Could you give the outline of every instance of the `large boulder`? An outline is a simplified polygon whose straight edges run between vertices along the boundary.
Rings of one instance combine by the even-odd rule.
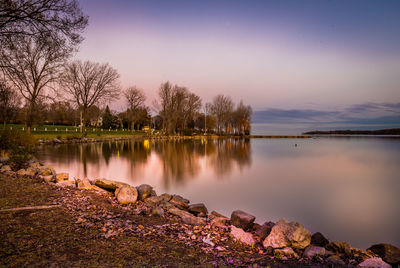
[[[233,211],[231,215],[231,224],[235,226],[244,230],[246,230],[250,229],[255,219],[255,216],[252,215],[240,210],[235,210],[237,211]]]
[[[358,265],[361,267],[376,268],[391,268],[391,265],[390,265],[382,260],[381,258],[373,257],[375,258],[371,258],[367,259]]]
[[[315,232],[311,237],[311,244],[316,246],[323,247],[324,247],[329,244],[329,240],[324,237],[320,232]]]
[[[371,251],[381,257],[384,261],[393,265],[400,264],[400,249],[390,244],[376,244],[367,249]]]
[[[147,198],[146,198],[144,202],[149,205],[155,207],[159,205],[164,202],[165,202],[163,197],[161,196],[151,196]]]
[[[25,171],[25,175],[30,177],[34,177],[37,173],[37,169],[32,167],[28,167]],[[48,176],[52,176],[54,175],[50,175]]]
[[[119,187],[117,192],[116,190],[116,197],[119,203],[121,204],[125,204],[134,203],[137,201],[138,197],[138,192],[136,188],[128,186],[122,186],[120,189]]]
[[[299,223],[295,222],[288,222],[282,219],[277,222],[277,223],[272,229],[270,234],[266,238],[263,243],[265,248],[269,247],[276,248],[292,247],[294,248],[303,249],[307,247],[310,243],[311,239],[311,234],[304,226]]]
[[[94,182],[95,185],[99,187],[110,191],[114,191],[118,188],[120,188],[124,186],[129,186],[128,184],[116,181],[114,181],[106,179],[96,179]]]
[[[184,210],[182,210],[178,208],[172,208],[167,211],[170,213],[181,218],[184,223],[194,225],[204,225],[206,224],[206,220],[204,218],[196,217],[190,213]]]
[[[39,175],[44,176],[55,175],[56,173],[54,169],[55,168],[53,168],[49,166],[41,166],[37,169],[39,169]]]
[[[303,254],[304,257],[308,258],[312,258],[317,255],[322,256],[324,256],[326,252],[325,248],[324,247],[309,245],[305,250]]]
[[[190,204],[188,208],[188,211],[197,216],[203,217],[207,216],[208,212],[207,208],[206,207],[203,203],[199,203],[197,204]]]
[[[43,176],[39,175],[41,176],[38,177],[47,183],[54,183],[55,181],[54,177],[53,175]]]
[[[168,202],[175,206],[181,209],[187,210],[189,206],[189,202],[190,201],[178,195],[173,195],[170,201]]]
[[[26,170],[24,169],[19,169],[17,172],[17,176],[22,177],[26,175]]]
[[[248,245],[252,246],[256,244],[256,242],[251,233],[247,232],[246,233],[243,229],[235,227],[234,225],[231,225],[231,234],[234,238],[235,240],[245,244]]]
[[[272,229],[272,227],[276,224],[270,221],[268,222],[266,222],[262,225],[257,228],[255,232],[260,238],[262,240],[264,240],[270,233]]]
[[[153,187],[147,184],[143,184],[137,187],[138,195],[138,199],[142,201],[151,196],[155,196],[156,195],[154,189],[153,191]]]
[[[337,266],[341,267],[345,265],[345,263],[339,256],[335,255],[332,255],[326,259],[327,262]]]
[[[67,173],[58,173],[56,176],[56,182],[58,183],[63,181],[67,181],[69,178],[69,174]]]
[[[68,180],[64,180],[57,182],[56,185],[63,187],[74,187],[76,186],[74,181]]]
[[[351,246],[346,242],[341,242],[336,241],[329,243],[325,248],[328,250],[333,252],[336,253],[347,254],[345,255],[350,256],[352,255],[351,250]]]
[[[162,196],[165,202],[169,202],[171,200],[172,196],[171,195],[167,193],[163,193],[161,196],[160,194],[161,198]]]
[[[76,179],[76,183],[78,188],[83,189],[87,189],[91,187],[92,185],[89,180],[89,179],[85,177],[86,178],[80,179]]]

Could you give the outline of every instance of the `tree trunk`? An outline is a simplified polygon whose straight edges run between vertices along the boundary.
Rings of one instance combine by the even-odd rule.
[[[36,101],[32,100],[29,105],[29,107],[27,113],[27,117],[26,124],[28,133],[32,132],[31,131],[32,124],[33,120],[33,116],[34,110],[35,102]]]

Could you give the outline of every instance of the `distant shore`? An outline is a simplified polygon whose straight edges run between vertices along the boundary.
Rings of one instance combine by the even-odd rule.
[[[303,135],[400,135],[400,128],[394,128],[392,129],[369,130],[337,130],[321,131],[315,130],[317,131],[311,131],[303,133]]]

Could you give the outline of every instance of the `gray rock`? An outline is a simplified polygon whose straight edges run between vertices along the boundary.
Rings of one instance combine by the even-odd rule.
[[[231,225],[231,234],[234,238],[235,240],[240,242],[244,244],[252,246],[256,244],[256,242],[251,233],[247,232],[246,233],[243,229],[235,227],[234,225]]]
[[[163,208],[161,207],[157,207],[152,210],[152,215],[155,216],[163,217],[165,214],[165,212]]]
[[[66,180],[62,180],[64,181],[57,182],[56,185],[63,187],[75,187],[75,183],[74,181]]]
[[[290,247],[286,247],[282,249],[275,249],[274,252],[274,256],[277,258],[282,260],[283,259],[288,258],[293,259],[297,259],[299,258],[298,254],[294,252],[294,250]]]
[[[311,239],[311,234],[304,226],[299,223],[295,222],[288,222],[282,219],[277,222],[277,224],[272,228],[271,232],[264,241],[263,244],[265,248],[269,247],[276,248],[292,247],[294,248],[303,249],[307,247],[310,243]]]
[[[22,177],[26,175],[26,170],[25,169],[21,169],[16,172],[17,176]]]
[[[336,255],[333,255],[329,257],[325,260],[329,263],[340,266],[344,266],[345,264],[345,263],[340,257]]]
[[[345,255],[350,256],[351,256],[351,246],[346,242],[341,242],[336,241],[329,243],[326,247],[326,249],[331,251],[335,253],[347,254]]]
[[[188,208],[188,211],[197,216],[204,217],[208,214],[208,211],[206,207],[203,203],[200,203],[196,204],[190,204]]]
[[[170,194],[166,193],[165,193],[161,195],[160,194],[161,198],[162,196],[165,202],[169,202],[171,200],[172,196]]]
[[[123,186],[119,188],[118,187],[118,191],[116,195],[117,199],[120,204],[125,204],[134,203],[137,201],[138,197],[138,192],[136,188],[128,186]]]
[[[0,172],[4,173],[8,171],[11,171],[11,167],[9,165],[5,165],[1,167]]]
[[[56,180],[57,184],[59,182],[65,181],[69,179],[69,174],[67,173],[58,173],[56,176]]]
[[[367,259],[358,265],[361,267],[378,268],[391,268],[391,265],[390,265],[382,260],[381,258],[375,257],[373,258],[371,258]]]
[[[94,182],[95,185],[101,188],[108,190],[114,191],[118,188],[125,186],[129,186],[128,184],[120,182],[104,179],[96,179]]]
[[[149,205],[155,207],[153,206],[157,206],[159,205],[163,202],[165,202],[163,197],[159,196],[151,196],[147,198],[146,198],[144,202]]]
[[[260,238],[262,240],[264,240],[270,233],[272,229],[272,227],[276,224],[270,221],[269,221],[258,227],[255,232]]]
[[[205,225],[206,223],[205,219],[203,218],[196,217],[190,213],[184,210],[178,209],[180,208],[172,208],[167,211],[170,213],[181,218],[183,222],[188,224],[195,225]]]
[[[92,185],[89,180],[89,179],[85,177],[86,178],[80,179],[76,179],[76,183],[78,188],[83,189],[87,189],[91,187]]]
[[[326,252],[325,248],[317,246],[309,245],[305,250],[303,254],[304,257],[308,258],[312,258],[316,255],[323,256],[327,253]]]
[[[34,177],[37,173],[37,169],[36,169],[32,167],[28,167],[25,172],[25,175],[30,177]],[[49,175],[52,176],[54,175]]]
[[[147,198],[151,196],[155,196],[156,195],[154,189],[153,191],[153,187],[147,184],[143,184],[137,187],[138,195],[139,193],[138,199],[143,201]]]
[[[367,249],[369,250],[381,257],[384,261],[393,265],[400,264],[400,249],[390,244],[376,244]]]
[[[244,230],[246,230],[250,229],[255,219],[255,216],[252,215],[240,210],[235,210],[237,211],[233,211],[231,215],[231,224],[235,226]]]
[[[173,196],[169,202],[170,203],[175,206],[181,209],[187,210],[188,208],[189,200],[186,199],[178,195],[173,195]]]
[[[311,244],[317,246],[324,247],[329,244],[329,240],[324,237],[320,232],[315,232],[311,237]]]

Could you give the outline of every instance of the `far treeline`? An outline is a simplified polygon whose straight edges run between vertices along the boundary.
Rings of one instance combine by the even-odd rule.
[[[400,128],[395,128],[393,129],[370,130],[341,130],[321,131],[312,131],[304,133],[306,135],[400,135]]]
[[[158,93],[158,98],[152,102],[152,107],[147,106],[145,92],[134,85],[123,90],[119,83],[120,74],[107,63],[77,60],[71,61],[83,39],[82,33],[88,24],[88,17],[80,10],[77,0],[8,0],[0,2],[0,121],[5,127],[7,123],[25,124],[29,132],[34,124],[40,125],[47,124],[80,126],[84,136],[88,127],[100,127],[105,129],[128,128],[132,130],[153,129],[159,130],[166,134],[181,134],[188,135],[201,132],[238,135],[249,135],[252,111],[251,107],[240,101],[236,106],[229,96],[217,95],[211,103],[204,104],[201,98],[186,87],[166,82],[161,84]],[[121,95],[127,104],[119,109],[125,112],[111,112],[107,104],[120,98]],[[151,116],[151,109],[155,112],[156,116]]]

